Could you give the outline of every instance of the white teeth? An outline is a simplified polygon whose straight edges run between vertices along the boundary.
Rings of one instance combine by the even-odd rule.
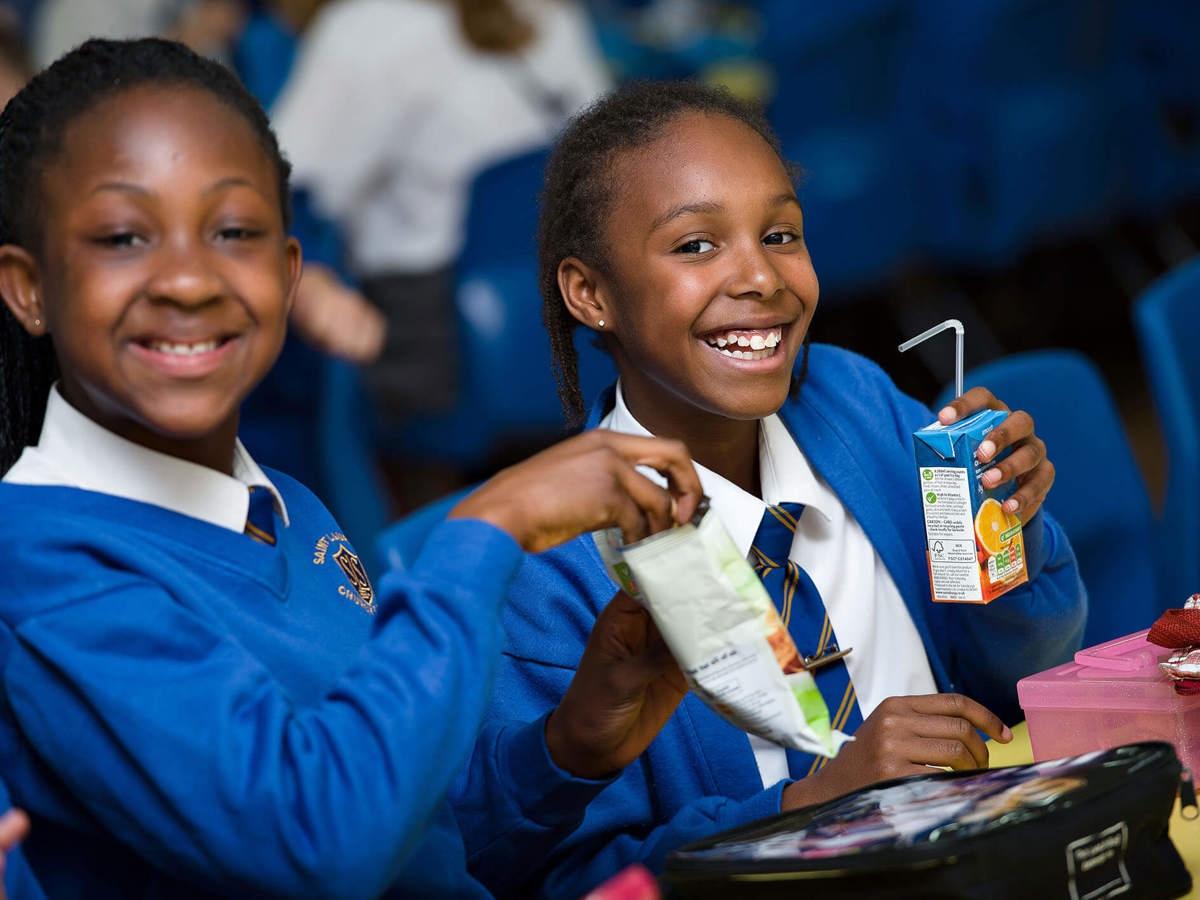
[[[149,346],[154,351],[173,355],[190,356],[212,351],[216,349],[219,343],[216,339],[200,343],[187,344],[159,341],[151,342]]]
[[[772,330],[767,336],[765,340],[765,346],[768,348],[773,348],[778,345],[780,339],[780,335]]]
[[[750,339],[743,335],[738,337],[737,342],[738,346],[743,347],[750,347]]]
[[[740,358],[738,359],[744,358],[743,352],[739,350],[735,351],[732,351],[731,355],[735,358]]]
[[[760,335],[755,335],[751,336],[749,344],[753,350],[762,350],[766,345],[764,338]]]
[[[718,347],[722,348],[726,346],[728,342],[725,338],[721,337],[716,338],[716,343]]]

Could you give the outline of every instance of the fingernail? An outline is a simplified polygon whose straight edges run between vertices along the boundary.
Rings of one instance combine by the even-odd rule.
[[[986,485],[991,486],[997,483],[1001,480],[1001,471],[997,468],[992,468],[983,473],[981,479]]]
[[[993,442],[989,440],[982,441],[978,448],[977,455],[982,461],[990,458],[994,455],[996,448]]]
[[[1013,736],[1011,729],[1006,725],[1002,729],[1000,741],[1006,743],[1012,740]]]
[[[1002,508],[1007,512],[1013,513],[1017,511],[1020,505],[1018,500],[1014,498],[1010,498],[1003,503]]]
[[[956,413],[953,407],[949,406],[945,406],[937,415],[938,420],[944,424],[950,424],[956,419]]]

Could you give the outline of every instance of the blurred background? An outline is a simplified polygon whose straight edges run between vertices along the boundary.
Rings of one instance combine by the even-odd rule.
[[[375,567],[387,552],[373,542],[386,523],[564,435],[535,280],[536,200],[546,148],[569,115],[612,86],[633,78],[694,78],[721,84],[766,108],[789,158],[802,167],[806,237],[823,290],[812,337],[863,353],[881,364],[907,393],[933,405],[953,377],[953,343],[947,335],[901,357],[899,342],[951,316],[966,327],[966,364],[1011,404],[1032,410],[1060,474],[1048,505],[1067,525],[1093,594],[1169,598],[1200,589],[1199,385],[1192,351],[1200,317],[1200,4],[1192,0],[565,0],[25,0],[1,4],[10,36],[5,64],[18,78],[90,35],[167,34],[229,63],[267,107],[295,170],[296,230],[311,261],[288,349],[271,379],[246,406],[244,438],[257,457],[314,485]],[[580,343],[586,396],[614,373],[601,350]]]

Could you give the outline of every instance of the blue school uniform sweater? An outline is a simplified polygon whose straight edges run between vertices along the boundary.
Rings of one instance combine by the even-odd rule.
[[[22,851],[19,846],[5,854],[5,862],[3,884],[8,900],[43,900],[45,896],[29,868]],[[0,780],[0,815],[8,810],[12,805],[4,784]]]
[[[1041,512],[1025,526],[1025,544],[1030,582],[985,606],[931,602],[921,503],[911,434],[935,419],[927,408],[901,393],[882,370],[864,358],[838,348],[813,345],[807,378],[798,396],[779,413],[810,462],[860,524],[891,575],[923,641],[938,688],[970,695],[1010,722],[1020,719],[1015,690],[1016,679],[1065,661],[1080,646],[1087,599],[1066,537],[1049,515]],[[469,767],[476,778],[460,780],[452,798],[466,837],[470,869],[499,896],[574,898],[635,860],[660,869],[667,853],[689,841],[779,812],[784,781],[764,789],[748,738],[689,694],[646,752],[590,803],[581,826],[556,848],[545,844],[546,864],[530,872],[510,869],[504,857],[545,836],[536,827],[525,834],[507,819],[498,819],[473,786],[494,766],[491,746],[478,744]],[[536,718],[555,706],[570,681],[597,614],[616,591],[589,535],[541,554],[526,556],[509,587],[509,602],[503,611],[504,651],[488,713],[489,720],[523,721]],[[612,388],[592,411],[588,427],[595,427],[614,404]]]
[[[291,527],[277,523],[276,547],[164,508],[73,488],[0,484],[0,540],[5,552],[0,574],[0,771],[35,823],[25,853],[51,898],[273,896],[313,898],[484,897],[487,892],[466,873],[461,833],[443,797],[475,741],[499,649],[498,609],[521,554],[512,537],[480,521],[452,520],[438,525],[412,572],[388,574],[372,588],[364,579],[351,547],[319,500],[291,478],[270,472],[289,510]],[[571,778],[553,765],[545,748],[543,722],[532,721],[517,728],[489,727],[498,768],[480,775],[501,800],[556,834],[573,827],[600,783]]]

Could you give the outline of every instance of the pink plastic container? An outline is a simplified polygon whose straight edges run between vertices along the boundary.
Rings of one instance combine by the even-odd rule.
[[[1200,695],[1184,696],[1177,694],[1170,679],[1157,666],[1170,655],[1170,651],[1146,641],[1146,630],[1077,652],[1073,661],[1020,680],[1017,685],[1019,701],[1026,715],[1034,759],[1040,761],[1146,740],[1164,740],[1173,743],[1184,765],[1195,770],[1200,761]]]

